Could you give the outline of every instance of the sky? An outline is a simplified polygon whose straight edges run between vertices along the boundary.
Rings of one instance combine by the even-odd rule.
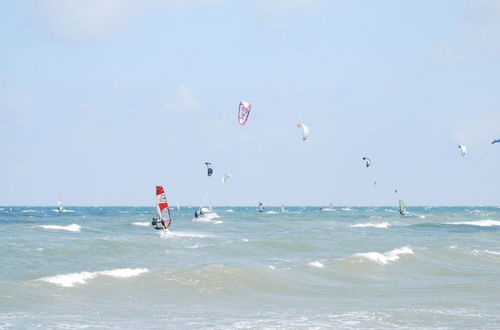
[[[65,205],[96,206],[145,206],[154,204],[155,185],[164,185],[169,202],[184,205],[256,205],[260,199],[266,205],[396,205],[400,197],[409,205],[500,205],[500,144],[491,145],[492,140],[500,137],[500,1],[490,0],[410,0],[406,1],[306,0],[47,0],[0,1],[0,205],[54,205],[61,198]],[[241,99],[253,104],[247,125],[239,126],[236,110]],[[310,137],[304,142],[297,124],[303,122],[310,128]],[[212,162],[215,174],[207,178],[205,162]],[[468,147],[467,156],[460,156],[459,143]],[[221,178],[226,173],[232,173],[231,180],[222,185]],[[372,165],[366,169],[362,157],[370,157]]]

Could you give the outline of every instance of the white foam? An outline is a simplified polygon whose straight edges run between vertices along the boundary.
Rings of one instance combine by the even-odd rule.
[[[272,211],[267,211],[264,213],[269,214],[275,214],[279,213],[275,211],[270,210]]]
[[[489,250],[473,250],[472,253],[474,255],[482,255],[486,254],[489,255],[500,256],[500,252],[493,251]]]
[[[229,209],[225,211],[225,212],[231,213],[235,211],[231,209]]]
[[[166,230],[161,230],[160,233],[160,237],[163,238],[180,238],[178,237],[185,238],[202,238],[213,237],[211,236],[203,233],[183,232],[174,231]]]
[[[368,227],[383,228],[387,228],[392,225],[388,224],[390,223],[384,222],[382,223],[364,223],[351,225],[350,227]]]
[[[34,250],[41,252],[45,250],[42,248],[38,248]]]
[[[135,222],[133,223],[132,224],[132,225],[139,226],[141,226],[146,227],[150,225],[150,223],[148,222]]]
[[[62,212],[57,209],[53,209],[52,211],[54,212],[61,213],[74,213],[75,211],[73,210],[63,209]]]
[[[393,262],[398,260],[400,255],[408,254],[412,254],[414,253],[412,249],[408,247],[402,247],[382,254],[377,252],[359,253],[352,256],[354,257],[361,258],[365,258],[371,261],[375,262],[379,264],[388,264],[389,262]]]
[[[98,272],[99,275],[103,275],[108,276],[119,278],[125,278],[137,276],[143,273],[149,272],[148,271],[148,269],[142,268],[137,268],[133,269],[129,268],[126,268],[122,269],[109,270]]]
[[[220,224],[224,222],[220,220],[214,220],[212,219],[216,217],[207,218],[205,217],[202,217],[198,218],[193,218],[193,222],[205,223]]]
[[[312,267],[319,268],[324,268],[324,266],[321,262],[317,261],[313,261],[315,262],[310,262],[308,265]]]
[[[22,213],[35,213],[39,211],[36,210],[29,209],[27,210],[23,210]]]
[[[36,227],[51,230],[64,230],[74,232],[79,232],[81,228],[82,227],[77,224],[73,224],[64,226],[56,225],[48,225],[34,226]]]
[[[351,208],[342,208],[342,210],[347,211],[351,211]]]
[[[128,268],[123,269],[107,270],[103,271],[91,272],[87,272],[64,274],[59,274],[54,276],[41,278],[37,280],[39,280],[47,282],[64,287],[72,287],[76,284],[86,284],[88,279],[92,279],[100,275],[109,276],[117,278],[126,278],[136,276],[149,271],[147,270],[149,269],[139,268],[132,269]]]
[[[468,225],[484,227],[499,226],[500,226],[500,221],[492,220],[476,220],[478,221],[454,222],[448,222],[445,224],[456,225]]]

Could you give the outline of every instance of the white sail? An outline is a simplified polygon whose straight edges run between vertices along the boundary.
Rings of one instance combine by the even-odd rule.
[[[63,205],[61,200],[59,199],[57,203],[57,207],[58,211],[62,213],[64,209]]]

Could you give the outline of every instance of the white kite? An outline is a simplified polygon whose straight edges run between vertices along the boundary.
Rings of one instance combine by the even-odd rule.
[[[302,128],[302,138],[303,142],[304,140],[305,142],[309,135],[309,130],[307,126],[305,124],[301,123],[300,123],[296,125],[298,128]]]

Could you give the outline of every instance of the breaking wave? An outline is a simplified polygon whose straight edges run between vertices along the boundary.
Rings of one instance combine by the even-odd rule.
[[[36,226],[34,227],[41,228],[51,230],[64,230],[74,232],[79,232],[81,228],[82,227],[77,224],[72,224],[64,226],[56,225],[46,225]]]
[[[411,248],[407,247],[403,247],[401,248],[395,249],[388,252],[383,253],[375,252],[359,253],[351,256],[350,258],[359,259],[366,259],[373,262],[384,265],[393,262],[397,261],[400,257],[400,255],[409,254],[414,254],[414,252]]]
[[[125,268],[119,269],[100,271],[92,272],[87,272],[64,274],[59,274],[54,276],[37,279],[40,281],[43,281],[64,287],[72,287],[76,284],[86,284],[88,280],[95,278],[99,276],[108,276],[118,278],[125,278],[137,276],[143,273],[148,272],[148,269],[142,268]]]
[[[454,222],[446,222],[446,224],[453,225],[467,225],[485,227],[500,226],[500,221],[492,220],[476,220],[478,221],[474,221]]]

